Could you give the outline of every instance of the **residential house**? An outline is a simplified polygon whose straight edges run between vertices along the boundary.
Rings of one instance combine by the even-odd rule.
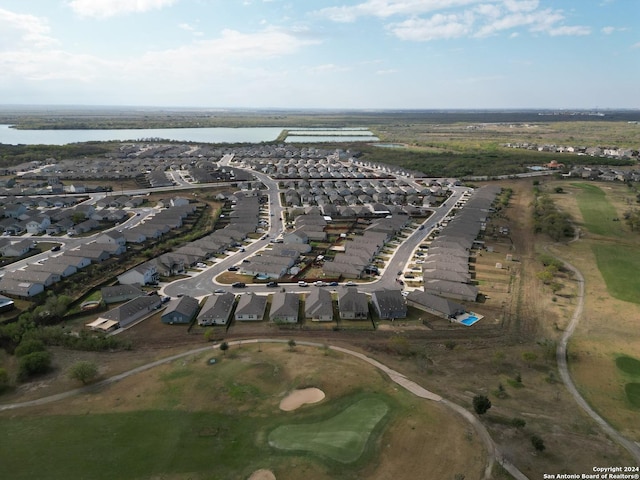
[[[96,243],[103,244],[123,246],[126,244],[126,239],[123,233],[115,230],[111,230],[100,235],[96,239]]]
[[[356,320],[367,319],[369,314],[368,301],[366,294],[357,291],[356,287],[349,287],[340,292],[338,299],[338,306],[339,314],[341,319],[349,319]]]
[[[101,293],[102,299],[106,304],[119,303],[131,300],[145,294],[141,289],[133,285],[116,285],[114,286],[108,286],[101,288]]]
[[[147,262],[137,266],[136,266],[122,274],[117,276],[118,282],[124,285],[133,285],[131,284],[145,285],[157,283],[159,276],[153,263]]]
[[[212,295],[208,297],[203,307],[197,317],[197,321],[199,326],[222,325],[227,325],[231,317],[231,313],[235,302],[235,295],[226,291],[224,294],[218,295]]]
[[[0,247],[0,255],[7,257],[20,257],[27,254],[30,249],[34,247],[34,241],[27,239],[5,245],[2,247]]]
[[[190,324],[193,319],[195,318],[199,308],[199,304],[198,300],[192,297],[186,295],[179,298],[173,299],[169,302],[161,317],[161,321],[166,324]]]
[[[465,312],[465,307],[451,300],[419,290],[415,290],[410,292],[406,299],[408,305],[418,308],[431,314],[436,316],[450,320],[455,318]]]
[[[305,317],[314,321],[320,322],[333,320],[333,303],[331,295],[331,292],[323,288],[314,288],[307,296],[305,300]]]
[[[256,295],[252,293],[247,293],[240,296],[235,313],[235,319],[238,321],[261,321],[263,320],[267,302],[267,297]]]
[[[90,328],[103,330],[105,327],[112,328],[114,324],[109,322],[116,322],[118,328],[123,328],[140,319],[161,307],[161,301],[159,295],[144,295],[135,298],[127,302],[104,313],[94,322],[87,324]]]
[[[24,270],[17,270],[6,274],[7,277],[16,280],[33,283],[42,283],[46,288],[61,280],[60,275],[48,272],[26,269]]]
[[[395,319],[406,318],[407,314],[407,305],[400,289],[380,289],[372,292],[371,301],[380,319]]]
[[[45,287],[43,284],[35,282],[30,282],[13,279],[6,276],[0,279],[0,292],[4,294],[21,297],[25,297],[27,298],[35,296],[44,291]]]
[[[271,321],[277,323],[298,323],[299,307],[299,294],[291,293],[278,292],[273,295],[269,316]]]

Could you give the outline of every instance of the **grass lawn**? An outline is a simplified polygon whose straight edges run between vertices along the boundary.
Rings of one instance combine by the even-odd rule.
[[[100,479],[121,479],[148,478],[164,474],[212,471],[215,463],[216,478],[233,478],[249,459],[261,455],[251,436],[246,433],[252,430],[253,418],[207,412],[157,411],[138,411],[129,413],[62,416],[29,417],[16,420],[3,418],[0,423],[3,434],[0,440],[0,461],[7,478],[18,479],[48,478],[53,479],[85,478]],[[213,462],[213,458],[225,458],[224,462]]]
[[[640,383],[627,383],[625,386],[625,392],[630,403],[635,407],[640,408]]]
[[[623,222],[618,221],[614,223],[613,219],[619,217],[619,214],[611,203],[607,200],[605,192],[596,185],[583,183],[572,183],[571,185],[581,189],[577,196],[578,205],[584,220],[584,225],[591,233],[599,235],[608,236],[620,237],[624,235]]]
[[[635,358],[623,355],[616,358],[616,366],[622,371],[627,374],[636,376],[640,376],[640,360]]]
[[[620,300],[635,303],[640,303],[640,298],[637,293],[640,289],[640,278],[637,274],[640,269],[640,255],[637,248],[629,246],[610,244],[594,244],[593,249],[596,259],[598,267],[606,283],[608,292],[614,297]]]
[[[384,418],[390,408],[381,398],[371,397],[360,400],[336,415],[319,422],[308,424],[283,425],[275,429],[269,436],[269,444],[273,447],[283,450],[303,451],[329,458],[342,463],[350,463],[355,461],[361,456],[370,437],[377,424]]]

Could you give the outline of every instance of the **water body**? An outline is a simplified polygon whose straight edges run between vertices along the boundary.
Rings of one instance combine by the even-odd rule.
[[[284,129],[278,127],[248,127],[234,128],[224,127],[188,128],[126,129],[35,130],[20,130],[13,128],[9,125],[0,125],[0,144],[19,145],[17,144],[30,145],[42,144],[49,145],[61,145],[94,141],[137,141],[153,139],[158,139],[182,142],[211,143],[254,143],[275,141]],[[374,134],[365,128],[332,129],[295,128],[287,129],[289,134],[284,141],[288,143],[354,142],[376,142],[380,140]]]
[[[350,135],[333,135],[329,136],[315,135],[289,135],[285,140],[286,143],[309,143],[332,142],[375,142],[379,140],[378,137],[371,135],[362,136],[360,135],[356,136]]]
[[[67,130],[19,130],[6,125],[0,125],[0,143],[4,144],[15,145],[21,144],[28,145],[44,144],[49,145],[61,145],[93,141],[134,141],[144,139],[160,139],[176,141],[204,143],[256,143],[274,141],[281,133],[283,129],[279,127],[254,127],[232,128],[223,127],[207,128],[123,129]]]

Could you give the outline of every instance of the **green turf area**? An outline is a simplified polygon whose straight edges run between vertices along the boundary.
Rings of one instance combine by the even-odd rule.
[[[636,376],[640,376],[640,360],[635,358],[623,355],[616,358],[616,366],[622,371],[627,374]]]
[[[356,461],[363,453],[368,440],[376,426],[388,412],[389,408],[380,398],[372,397],[360,400],[336,415],[323,421],[311,424],[282,425],[269,434],[269,444],[278,449],[285,450],[302,451],[321,456],[343,463],[350,463]]]
[[[630,403],[634,406],[640,408],[640,383],[627,383],[625,386],[625,392]]]
[[[593,245],[593,250],[596,257],[598,267],[606,283],[608,292],[617,299],[634,303],[640,303],[640,297],[637,295],[640,290],[640,277],[637,273],[640,269],[640,254],[636,247],[617,245]]]
[[[618,214],[613,205],[609,203],[603,190],[593,184],[579,183],[573,183],[570,185],[580,188],[580,193],[577,195],[578,205],[583,217],[584,225],[591,233],[599,235],[620,237],[624,235],[623,222],[612,220],[618,218]]]
[[[0,461],[4,479],[70,479],[77,478],[110,479],[159,478],[163,475],[189,472],[216,472],[211,478],[233,478],[249,464],[248,460],[262,455],[251,434],[255,422],[253,418],[210,413],[191,413],[176,411],[141,411],[132,413],[6,418],[0,419]],[[224,461],[214,460],[224,457]]]

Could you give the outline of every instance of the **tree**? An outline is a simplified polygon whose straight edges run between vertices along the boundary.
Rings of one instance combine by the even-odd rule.
[[[544,451],[546,447],[545,447],[543,439],[536,435],[532,435],[531,438],[531,442],[536,451],[540,452]]]
[[[293,351],[295,349],[296,345],[296,343],[294,339],[291,339],[287,342],[289,347],[290,351]]]
[[[483,395],[476,395],[473,399],[473,406],[474,410],[478,415],[482,415],[486,413],[492,406],[491,402],[487,396]]]
[[[229,348],[229,344],[226,342],[222,342],[219,347],[222,352],[226,355],[226,352]]]
[[[88,384],[96,378],[98,374],[98,369],[97,365],[93,362],[87,361],[79,361],[72,366],[69,372],[69,376],[71,379],[80,381],[84,385]]]

